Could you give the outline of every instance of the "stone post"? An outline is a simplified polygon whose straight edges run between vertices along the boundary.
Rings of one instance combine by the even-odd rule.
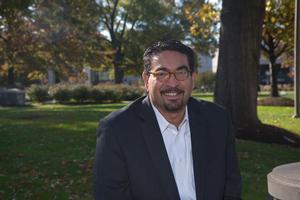
[[[278,166],[273,169],[272,172],[267,175],[268,185],[268,191],[271,196],[275,199],[286,200],[300,200],[300,162],[295,162],[297,163],[292,163]]]
[[[299,118],[300,116],[300,0],[295,0],[295,39],[294,60],[295,68],[294,73],[294,83],[295,101],[295,111],[294,116],[295,118]]]
[[[51,69],[49,69],[47,70],[48,80],[48,86],[54,85],[56,82],[55,72]]]

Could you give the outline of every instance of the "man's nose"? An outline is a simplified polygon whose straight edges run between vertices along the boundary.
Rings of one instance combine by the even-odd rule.
[[[176,75],[173,73],[172,72],[167,80],[167,84],[170,86],[176,86],[180,83],[179,82],[176,78]]]

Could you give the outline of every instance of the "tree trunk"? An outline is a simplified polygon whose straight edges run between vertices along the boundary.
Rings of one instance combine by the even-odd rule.
[[[115,82],[116,84],[120,84],[123,83],[124,72],[122,68],[117,64],[114,63],[114,68]]]
[[[115,83],[117,84],[121,84],[123,81],[124,74],[124,70],[122,68],[121,64],[122,58],[122,54],[120,50],[117,50],[113,63],[114,67]]]
[[[257,116],[257,94],[258,74],[261,36],[263,19],[265,7],[265,0],[223,0],[221,16],[222,28],[221,26],[220,42],[219,57],[214,98],[215,102],[222,105],[228,109],[231,115],[233,123],[236,128],[241,129],[251,126],[257,125],[260,123]]]
[[[9,67],[8,71],[7,80],[8,87],[14,87],[15,85],[15,71],[14,67]]]
[[[270,72],[271,88],[271,97],[279,97],[278,86],[277,77],[279,70],[279,65],[278,67],[275,63],[275,61],[270,61],[269,66],[270,64]]]

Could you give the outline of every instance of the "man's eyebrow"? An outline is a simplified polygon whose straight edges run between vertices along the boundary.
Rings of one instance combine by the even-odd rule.
[[[177,66],[176,71],[178,70],[187,69],[185,70],[190,70],[188,66],[184,65],[178,67]],[[156,69],[154,70],[157,71],[170,71],[165,67],[161,66]]]
[[[161,66],[156,69],[154,70],[157,71],[168,71],[166,67]]]
[[[190,70],[188,66],[184,65],[183,65],[179,67],[175,70],[182,70],[183,69]]]

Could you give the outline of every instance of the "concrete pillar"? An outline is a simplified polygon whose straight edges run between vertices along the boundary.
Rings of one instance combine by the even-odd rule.
[[[92,70],[88,67],[84,67],[84,69],[83,70],[87,77],[86,83],[91,85],[92,83]]]
[[[88,67],[84,67],[83,72],[86,74],[87,78],[86,83],[92,85],[96,83],[97,83],[98,79],[97,81],[97,76],[96,72],[92,70],[92,69]]]
[[[50,69],[47,70],[48,80],[48,85],[50,86],[55,84],[56,83],[56,79],[54,70]]]
[[[294,83],[295,101],[295,111],[294,116],[295,118],[299,118],[300,116],[300,0],[295,0],[295,45],[294,56],[295,70],[294,77],[295,75]]]
[[[267,175],[268,185],[268,191],[271,196],[275,199],[286,200],[300,200],[300,162],[295,162],[297,163],[292,163],[278,166],[273,169],[272,172]]]

